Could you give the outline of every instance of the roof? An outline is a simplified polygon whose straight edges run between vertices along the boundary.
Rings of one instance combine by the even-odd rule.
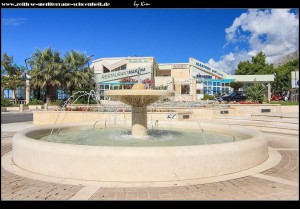
[[[264,75],[228,75],[223,78],[228,79],[235,79],[235,81],[246,82],[253,82],[254,80],[262,82],[274,81],[275,76],[273,75],[275,74],[268,74]]]

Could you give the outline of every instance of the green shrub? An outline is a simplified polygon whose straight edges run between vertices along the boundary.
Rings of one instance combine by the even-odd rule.
[[[2,98],[1,99],[1,107],[11,107],[14,105],[8,100],[10,99]]]
[[[205,94],[203,98],[203,100],[213,100],[216,98],[212,95]]]
[[[255,81],[254,82],[253,86],[250,87],[245,90],[245,92],[247,95],[247,99],[251,100],[250,101],[262,103],[264,99],[265,89],[264,85],[262,84],[260,84]]]
[[[89,103],[88,102],[88,96],[82,96],[84,97],[80,97],[74,104],[92,104],[97,104],[96,100],[94,98],[90,97],[89,102]],[[75,100],[71,101],[68,103],[72,104]]]
[[[35,99],[32,99],[29,103],[29,105],[42,105],[45,103],[41,100]]]
[[[243,87],[243,83],[239,82],[230,82],[229,86],[235,90],[233,91],[238,91],[239,89],[239,88]]]
[[[64,100],[60,99],[56,99],[58,100],[54,100],[51,104],[52,105],[61,106],[63,104]]]

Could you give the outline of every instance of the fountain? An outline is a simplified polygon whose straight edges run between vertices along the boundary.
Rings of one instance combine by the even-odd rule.
[[[173,96],[174,96],[174,91],[160,90],[161,91],[146,89],[144,84],[140,83],[136,83],[131,89],[127,90],[109,90],[105,92],[105,95],[116,99],[132,107],[132,137],[142,137],[147,136],[147,106],[159,100]]]
[[[15,134],[13,141],[13,162],[19,167],[28,171],[45,175],[73,179],[90,180],[100,182],[114,182],[131,183],[134,187],[134,183],[155,182],[154,186],[159,186],[159,182],[187,182],[192,180],[224,175],[238,172],[255,167],[264,162],[268,157],[268,150],[267,143],[263,134],[255,130],[237,126],[231,127],[207,123],[201,123],[201,130],[199,126],[200,121],[167,121],[173,129],[167,128],[165,121],[159,121],[159,126],[152,130],[147,130],[147,106],[157,101],[173,96],[175,92],[166,90],[155,90],[145,89],[143,84],[137,83],[129,90],[107,90],[105,95],[132,106],[132,118],[131,131],[126,127],[117,127],[118,121],[114,118],[114,129],[109,129],[106,122],[97,120],[93,123],[67,124],[56,127],[53,136],[49,137],[50,133],[53,132],[53,125],[43,126],[23,130]],[[161,117],[165,113],[159,113]],[[206,134],[204,142],[203,134]]]

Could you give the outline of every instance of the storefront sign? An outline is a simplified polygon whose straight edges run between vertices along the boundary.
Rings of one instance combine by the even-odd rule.
[[[198,78],[212,79],[212,76],[208,75],[204,75],[198,74],[193,77]]]
[[[188,69],[188,65],[182,64],[178,64],[176,65],[172,65],[172,69]]]
[[[151,73],[151,70],[152,66],[150,65],[151,66],[146,66],[130,69],[121,70],[108,73],[105,73],[96,75],[96,78],[98,82],[104,82],[113,80],[117,80],[126,77],[132,77],[145,74]]]
[[[172,114],[167,114],[167,119],[176,119],[177,118],[177,114],[175,113],[176,114],[170,113]]]
[[[227,74],[224,73],[219,71],[212,68],[201,62],[191,58],[190,60],[190,64],[195,66],[207,72],[213,73],[215,75],[222,78],[223,77],[225,77],[223,76]]]
[[[147,58],[149,59],[130,59],[129,58],[128,63],[142,63],[153,62],[153,59],[151,58]]]

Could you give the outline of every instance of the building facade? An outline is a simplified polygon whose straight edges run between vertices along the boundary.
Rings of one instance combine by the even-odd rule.
[[[161,87],[161,89],[175,90],[175,99],[186,101],[194,101],[202,99],[205,94],[212,95],[220,95],[227,94],[233,90],[229,87],[230,82],[236,81],[243,82],[245,87],[250,86],[255,81],[264,84],[267,88],[267,93],[269,100],[271,96],[271,84],[274,80],[274,75],[230,75],[193,58],[189,58],[189,62],[185,63],[168,63],[158,64],[154,57],[119,57],[115,58],[102,58],[93,61],[91,67],[93,67],[96,79],[99,86],[100,98],[105,100],[104,91],[109,90],[124,88],[124,84],[132,85],[137,81],[142,81],[146,79],[154,81],[156,87]],[[124,78],[131,78],[133,82],[129,79],[124,82]]]

